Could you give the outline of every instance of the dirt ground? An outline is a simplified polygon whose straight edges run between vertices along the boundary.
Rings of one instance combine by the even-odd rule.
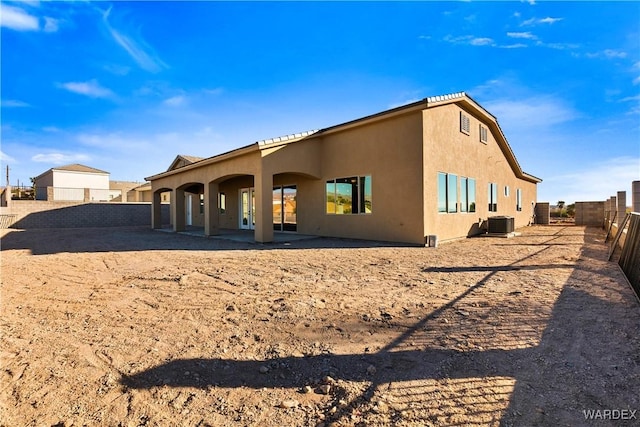
[[[637,425],[640,414],[640,305],[614,261],[609,263],[602,229],[557,225],[528,227],[516,238],[472,238],[426,248],[337,239],[315,239],[268,245],[250,244],[157,232],[144,228],[26,230],[1,230],[1,315],[0,424],[4,426],[339,426],[526,426]],[[624,420],[588,419],[589,415],[606,417],[607,412]]]

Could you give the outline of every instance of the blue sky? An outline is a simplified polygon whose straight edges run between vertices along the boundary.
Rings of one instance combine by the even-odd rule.
[[[2,1],[1,6],[1,163],[11,168],[11,183],[24,182],[58,164],[81,163],[111,172],[111,179],[137,181],[166,169],[177,154],[208,157],[267,138],[331,126],[430,96],[465,91],[496,116],[524,171],[542,178],[537,199],[543,202],[601,200],[626,189],[629,205],[631,181],[640,179],[640,2],[281,2],[94,2]]]

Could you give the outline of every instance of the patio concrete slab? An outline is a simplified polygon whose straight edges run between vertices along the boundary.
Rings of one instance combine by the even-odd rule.
[[[197,237],[203,237],[247,243],[260,243],[255,241],[254,230],[223,229],[219,230],[219,235],[205,236],[203,227],[187,226],[186,230],[178,232],[179,234]],[[285,243],[293,241],[305,240],[318,238],[320,236],[307,235],[288,232],[278,232],[274,231],[274,238],[273,243]],[[172,228],[163,228],[155,230],[165,232],[174,232]]]

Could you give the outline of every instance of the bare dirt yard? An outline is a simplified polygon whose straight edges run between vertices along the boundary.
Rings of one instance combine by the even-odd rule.
[[[337,239],[315,239],[265,245],[243,243],[158,232],[143,228],[26,230],[1,230],[1,315],[0,424],[4,426],[430,426],[546,426],[637,425],[640,418],[640,305],[614,261],[609,263],[602,229],[558,225],[528,227],[516,238],[472,238],[426,248]]]

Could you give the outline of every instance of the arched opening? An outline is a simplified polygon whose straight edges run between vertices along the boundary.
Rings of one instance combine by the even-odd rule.
[[[188,228],[193,229],[204,229],[205,224],[204,199],[204,192],[205,188],[204,184],[197,182],[190,182],[180,186],[175,190],[174,199],[171,203],[172,209],[171,208],[174,231],[184,231]]]
[[[163,226],[168,226],[173,223],[171,214],[170,205],[172,197],[172,189],[168,188],[155,189],[151,195],[152,209],[152,228],[157,229],[163,228]]]

